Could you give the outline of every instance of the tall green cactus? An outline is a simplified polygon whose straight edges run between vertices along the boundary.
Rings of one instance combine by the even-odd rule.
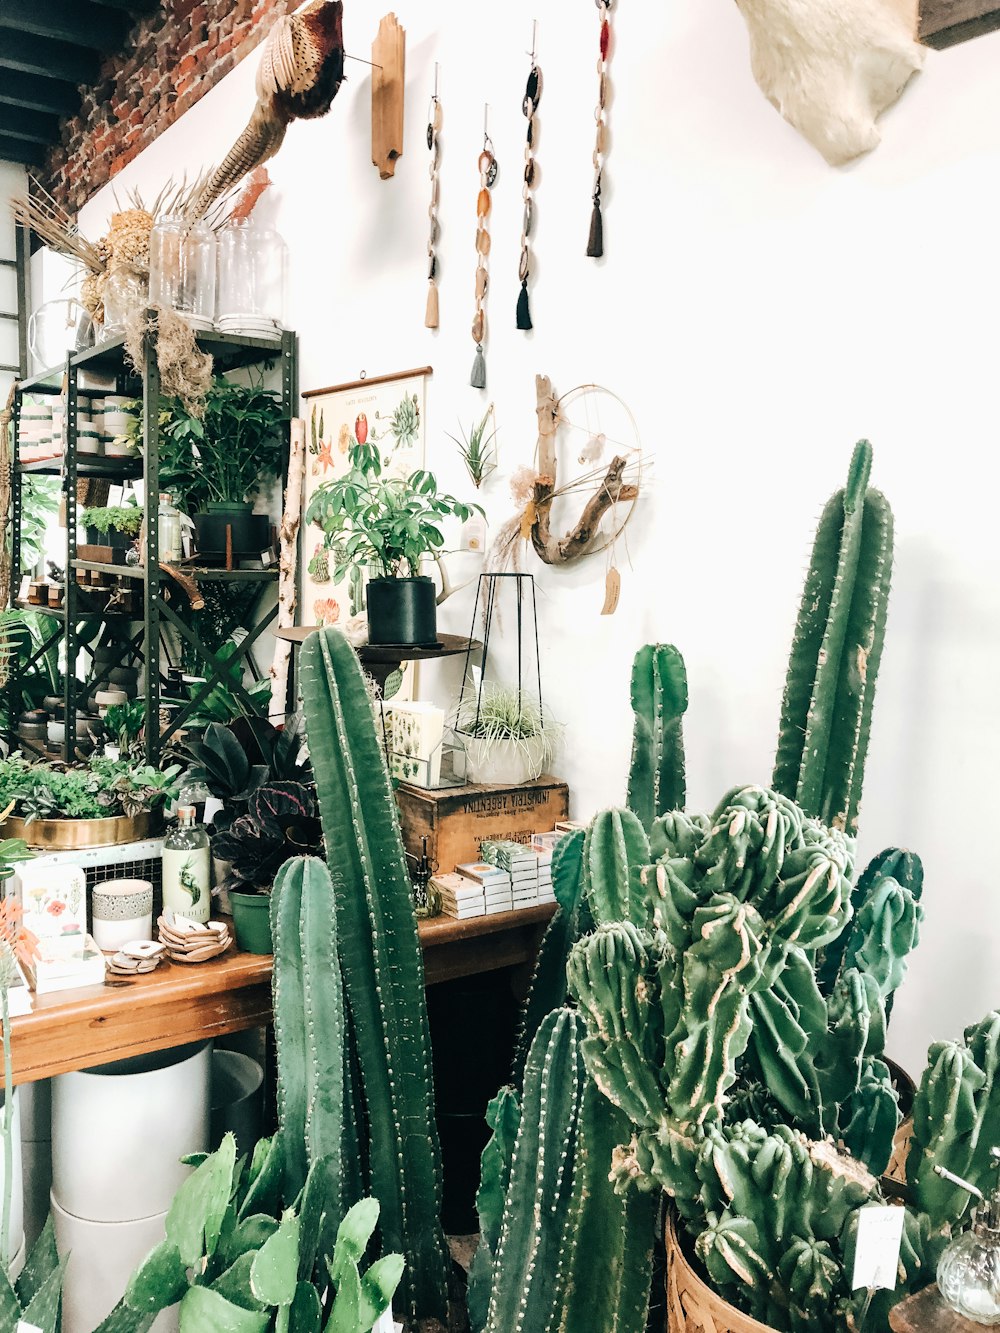
[[[482,1153],[480,1186],[477,1192],[476,1203],[480,1226],[480,1239],[468,1273],[467,1306],[472,1333],[480,1333],[486,1324],[495,1262],[521,1112],[519,1092],[509,1086],[501,1089],[489,1105],[486,1119],[492,1135]]]
[[[836,493],[827,504],[819,523],[791,650],[773,780],[773,788],[798,801],[806,813],[849,833],[856,833],[877,673],[882,653],[892,565],[893,533],[892,513],[884,496],[868,487],[872,458],[871,445],[862,439],[854,450],[846,488]]]
[[[330,1156],[337,1161],[336,1196],[329,1204],[340,1214],[340,1162],[344,1128],[345,1039],[335,897],[330,870],[316,858],[294,858],[280,869],[271,892],[270,911],[274,944],[273,1003],[277,1057],[278,1112],[282,1138],[287,1198],[295,1198],[304,1186],[311,1162]]]
[[[649,843],[642,824],[637,816],[630,810],[613,809],[597,814],[586,833],[583,852],[584,889],[593,918],[596,922],[626,920],[641,926],[646,924],[650,916],[651,906],[646,889],[641,881],[640,872],[650,859]]]
[[[528,1057],[521,1111],[494,1265],[486,1331],[492,1333],[539,1333],[554,1326],[561,1308],[566,1259],[571,1241],[571,1204],[580,1148],[579,1121],[585,1083],[581,1046],[582,1022],[574,1012],[564,1008],[548,1016],[540,1026]]]
[[[632,753],[628,784],[628,807],[639,817],[648,834],[656,818],[668,812],[683,809],[686,798],[682,719],[689,703],[685,663],[678,650],[671,645],[655,644],[640,648],[634,660],[631,679],[631,704],[635,716]]]
[[[352,647],[338,631],[324,628],[309,637],[300,652],[300,676],[305,718],[329,863],[337,869],[335,888],[340,954],[347,1000],[363,1077],[372,1189],[383,1205],[380,1227],[384,1247],[402,1250],[407,1260],[402,1289],[407,1309],[415,1316],[444,1316],[447,1306],[447,1250],[440,1222],[441,1192],[440,1152],[435,1121],[423,966],[395,804],[382,750],[377,739],[361,667]]]

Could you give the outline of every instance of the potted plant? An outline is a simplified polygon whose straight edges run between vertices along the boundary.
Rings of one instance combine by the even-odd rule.
[[[237,944],[248,952],[263,954],[273,952],[269,914],[269,896],[275,877],[282,866],[296,856],[319,855],[322,847],[322,832],[313,784],[291,781],[259,786],[248,798],[245,812],[234,817],[226,810],[215,816],[212,855],[229,865],[229,875],[221,886],[229,895]]]
[[[87,509],[83,512],[82,521],[86,530],[87,542],[92,545],[106,545],[111,547],[113,563],[124,564],[126,552],[133,544],[139,534],[143,519],[143,511],[136,502],[134,497],[130,497],[130,501],[127,505]]]
[[[514,785],[535,780],[552,761],[559,728],[550,719],[546,719],[539,704],[516,688],[485,681],[478,697],[465,703],[458,714],[456,729],[465,741],[468,781],[489,784]]]
[[[424,557],[439,558],[444,548],[443,520],[454,515],[464,522],[474,512],[483,513],[481,506],[465,504],[452,496],[438,492],[435,476],[422,468],[402,478],[389,470],[375,445],[356,445],[349,451],[349,469],[343,476],[318,486],[307,509],[306,521],[318,523],[324,534],[324,545],[333,557],[335,581],[341,581],[359,564],[376,571],[366,585],[369,643],[416,646],[436,643],[436,594],[432,578],[419,573]]]
[[[0,763],[0,809],[8,812],[0,829],[5,837],[23,837],[29,845],[50,850],[103,846],[138,840],[148,835],[165,804],[174,798],[180,767],[174,764],[163,771],[125,759],[116,761],[94,754],[84,766],[69,767],[58,763],[31,763],[17,752]]]
[[[227,529],[231,530],[234,555],[257,555],[268,546],[271,523],[266,515],[253,514],[251,500],[261,483],[273,480],[281,470],[283,449],[282,410],[278,399],[258,383],[244,386],[216,377],[205,399],[203,416],[198,419],[176,402],[171,405],[161,437],[161,484],[193,519],[198,549],[204,554],[225,554]]]

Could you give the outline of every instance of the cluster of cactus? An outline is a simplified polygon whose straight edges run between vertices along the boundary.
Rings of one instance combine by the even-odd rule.
[[[293,1007],[289,1031],[306,1016],[310,1019],[303,1039],[327,1048],[307,1055],[306,1069],[316,1068],[319,1083],[298,1090],[306,1110],[296,1110],[295,1135],[318,1136],[319,1150],[332,1152],[336,1126],[321,1121],[337,1115],[328,1094],[341,1071],[337,1061],[347,1059],[343,1120],[344,1167],[355,1172],[353,1183],[345,1181],[345,1200],[364,1182],[381,1201],[380,1234],[383,1248],[401,1251],[407,1262],[401,1286],[402,1304],[412,1317],[445,1317],[448,1305],[448,1258],[441,1222],[441,1164],[435,1117],[423,965],[397,813],[383,753],[378,741],[362,669],[348,641],[334,629],[324,629],[309,637],[300,653],[300,687],[328,862],[334,873],[329,907],[311,907],[304,891],[302,913],[311,912],[312,924],[300,926],[301,945],[314,955],[314,969],[304,967],[301,993],[290,996]],[[344,1026],[344,1040],[339,1049],[316,1029],[317,999],[322,993],[325,1023]],[[343,980],[343,1013],[339,1008],[340,988],[328,971],[334,932]]]

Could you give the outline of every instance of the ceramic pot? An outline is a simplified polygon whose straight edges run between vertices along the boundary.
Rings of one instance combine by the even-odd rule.
[[[63,1287],[61,1326],[62,1333],[89,1333],[102,1323],[124,1291],[134,1269],[164,1237],[165,1213],[134,1221],[111,1223],[78,1218],[62,1207],[53,1191],[51,1205],[58,1252],[67,1258]],[[179,1328],[179,1304],[157,1315],[149,1333],[176,1333]]]
[[[536,736],[520,742],[504,741],[486,741],[472,737],[464,737],[468,781],[490,785],[515,785],[535,781],[543,771],[546,757],[545,737]]]
[[[164,1213],[191,1170],[179,1161],[183,1154],[208,1150],[211,1066],[210,1041],[160,1051],[94,1068],[60,1075],[52,1080],[53,1197],[73,1216],[96,1222],[128,1222]]]
[[[194,520],[197,550],[202,554],[225,555],[227,526],[232,528],[232,547],[234,555],[255,556],[267,548],[270,540],[270,521],[267,515],[254,514],[250,504],[229,504],[209,503],[205,513],[195,513]]]
[[[238,948],[253,954],[264,955],[273,953],[270,919],[270,897],[268,893],[251,894],[230,890],[228,895],[233,918],[235,938]]]
[[[137,879],[108,880],[95,886],[92,892],[92,935],[99,948],[106,952],[114,952],[133,941],[152,939],[153,886],[151,882]]]
[[[435,586],[430,578],[421,576],[416,578],[372,578],[366,586],[366,601],[368,617],[369,643],[375,645],[432,646],[437,643]]]
[[[263,1130],[263,1070],[260,1064],[249,1056],[236,1051],[217,1050],[213,1053],[211,1104],[211,1151],[217,1150],[227,1131],[235,1134],[239,1156],[251,1153]]]

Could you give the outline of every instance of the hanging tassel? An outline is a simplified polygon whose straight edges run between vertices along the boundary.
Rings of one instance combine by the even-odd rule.
[[[485,389],[486,385],[486,370],[482,344],[477,344],[476,354],[474,359],[470,381],[471,386],[480,389]]]
[[[522,284],[516,307],[516,326],[518,330],[531,330],[533,326],[530,314],[527,281],[525,280]]]
[[[598,258],[603,256],[603,227],[599,196],[595,196],[586,255],[587,257]]]
[[[432,329],[436,329],[439,324],[439,311],[438,290],[433,280],[429,285],[425,318],[425,327]]]

